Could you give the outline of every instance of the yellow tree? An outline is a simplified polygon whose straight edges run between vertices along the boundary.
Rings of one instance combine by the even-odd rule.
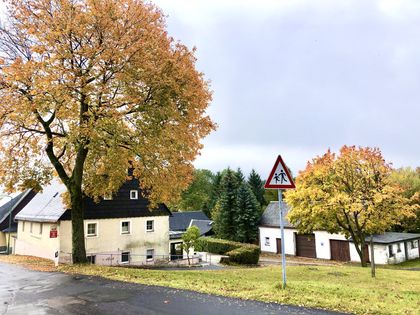
[[[83,228],[83,196],[97,198],[117,190],[126,179],[128,165],[132,164],[144,190],[152,200],[165,202],[174,197],[187,185],[192,173],[192,163],[201,148],[200,140],[216,127],[205,112],[211,99],[211,94],[202,73],[196,70],[194,53],[167,35],[164,18],[160,10],[151,4],[136,0],[9,0],[8,4],[8,20],[2,22],[0,33],[0,131],[2,140],[0,151],[0,182],[10,190],[16,189],[18,185],[30,186],[36,184],[44,185],[50,181],[53,173],[67,186],[72,213],[72,237],[74,262],[86,261]]]
[[[296,180],[296,190],[287,192],[285,199],[292,208],[289,214],[289,219],[301,232],[310,232],[316,230],[325,230],[331,233],[342,233],[347,237],[352,239],[362,262],[362,266],[366,266],[364,254],[365,239],[369,234],[383,233],[397,223],[407,217],[413,216],[415,209],[403,195],[400,188],[393,186],[390,178],[391,166],[385,162],[379,149],[366,147],[344,146],[337,155],[329,151],[321,157],[317,157],[307,164],[306,169],[300,173]]]

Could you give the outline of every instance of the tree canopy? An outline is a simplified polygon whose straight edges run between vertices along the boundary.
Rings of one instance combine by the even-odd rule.
[[[401,188],[405,197],[409,198],[413,204],[420,205],[420,168],[413,169],[409,167],[401,168],[393,171],[391,175],[390,180]],[[395,227],[396,230],[400,230],[417,233],[420,233],[420,206],[416,213],[415,217],[408,218]]]
[[[337,155],[329,151],[322,156],[317,157],[307,164],[306,169],[300,173],[296,180],[296,189],[288,191],[285,195],[286,201],[292,208],[289,214],[289,219],[301,232],[310,232],[314,230],[325,230],[331,233],[342,233],[347,237],[352,238],[363,265],[365,265],[364,253],[365,237],[371,234],[382,233],[389,229],[394,225],[407,217],[412,217],[415,209],[408,199],[402,195],[402,189],[392,184],[390,177],[392,169],[385,161],[379,149],[366,147],[344,146]]]
[[[45,184],[49,182],[54,171],[66,186],[70,195],[73,226],[73,256],[76,261],[84,261],[82,195],[97,198],[116,191],[126,179],[128,166],[133,167],[142,186],[153,201],[167,201],[179,194],[191,178],[192,162],[201,148],[200,140],[216,127],[205,112],[211,99],[211,94],[202,73],[196,70],[194,52],[167,35],[163,13],[152,4],[137,0],[75,0],[8,0],[8,21],[0,28],[0,135],[2,139],[0,151],[0,182],[10,190],[22,185]]]

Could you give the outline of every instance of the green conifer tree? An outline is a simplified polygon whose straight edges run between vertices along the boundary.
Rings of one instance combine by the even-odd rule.
[[[245,182],[241,184],[241,185],[237,193],[237,205],[235,211],[234,224],[235,222],[235,233],[234,239],[239,242],[249,243],[253,243],[257,240],[258,230],[258,226],[260,218],[260,206],[256,198],[249,185]]]
[[[231,240],[235,239],[235,224],[234,219],[236,210],[237,202],[237,184],[238,180],[235,172],[228,168],[223,177],[221,183],[221,192],[220,197],[217,203],[217,214],[214,218],[215,230],[217,234],[220,238]]]
[[[252,170],[247,181],[249,185],[257,200],[261,207],[267,205],[267,202],[265,201],[264,194],[265,193],[264,184],[259,174],[253,169]]]

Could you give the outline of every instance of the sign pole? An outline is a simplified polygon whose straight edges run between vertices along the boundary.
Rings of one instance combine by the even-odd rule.
[[[283,211],[282,202],[283,204],[282,197],[282,190],[278,188],[278,196],[279,210],[280,220],[281,240],[281,246],[282,266],[282,288],[285,289],[286,287],[286,264],[285,249],[284,230]]]

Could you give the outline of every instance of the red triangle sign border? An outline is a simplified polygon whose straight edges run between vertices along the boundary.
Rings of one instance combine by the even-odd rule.
[[[289,171],[280,155],[278,155],[277,159],[271,172],[264,186],[265,189],[292,189],[296,188],[292,176],[291,176]],[[270,184],[271,180],[272,180],[279,163],[281,164],[286,174],[288,179],[290,182],[290,184]]]

